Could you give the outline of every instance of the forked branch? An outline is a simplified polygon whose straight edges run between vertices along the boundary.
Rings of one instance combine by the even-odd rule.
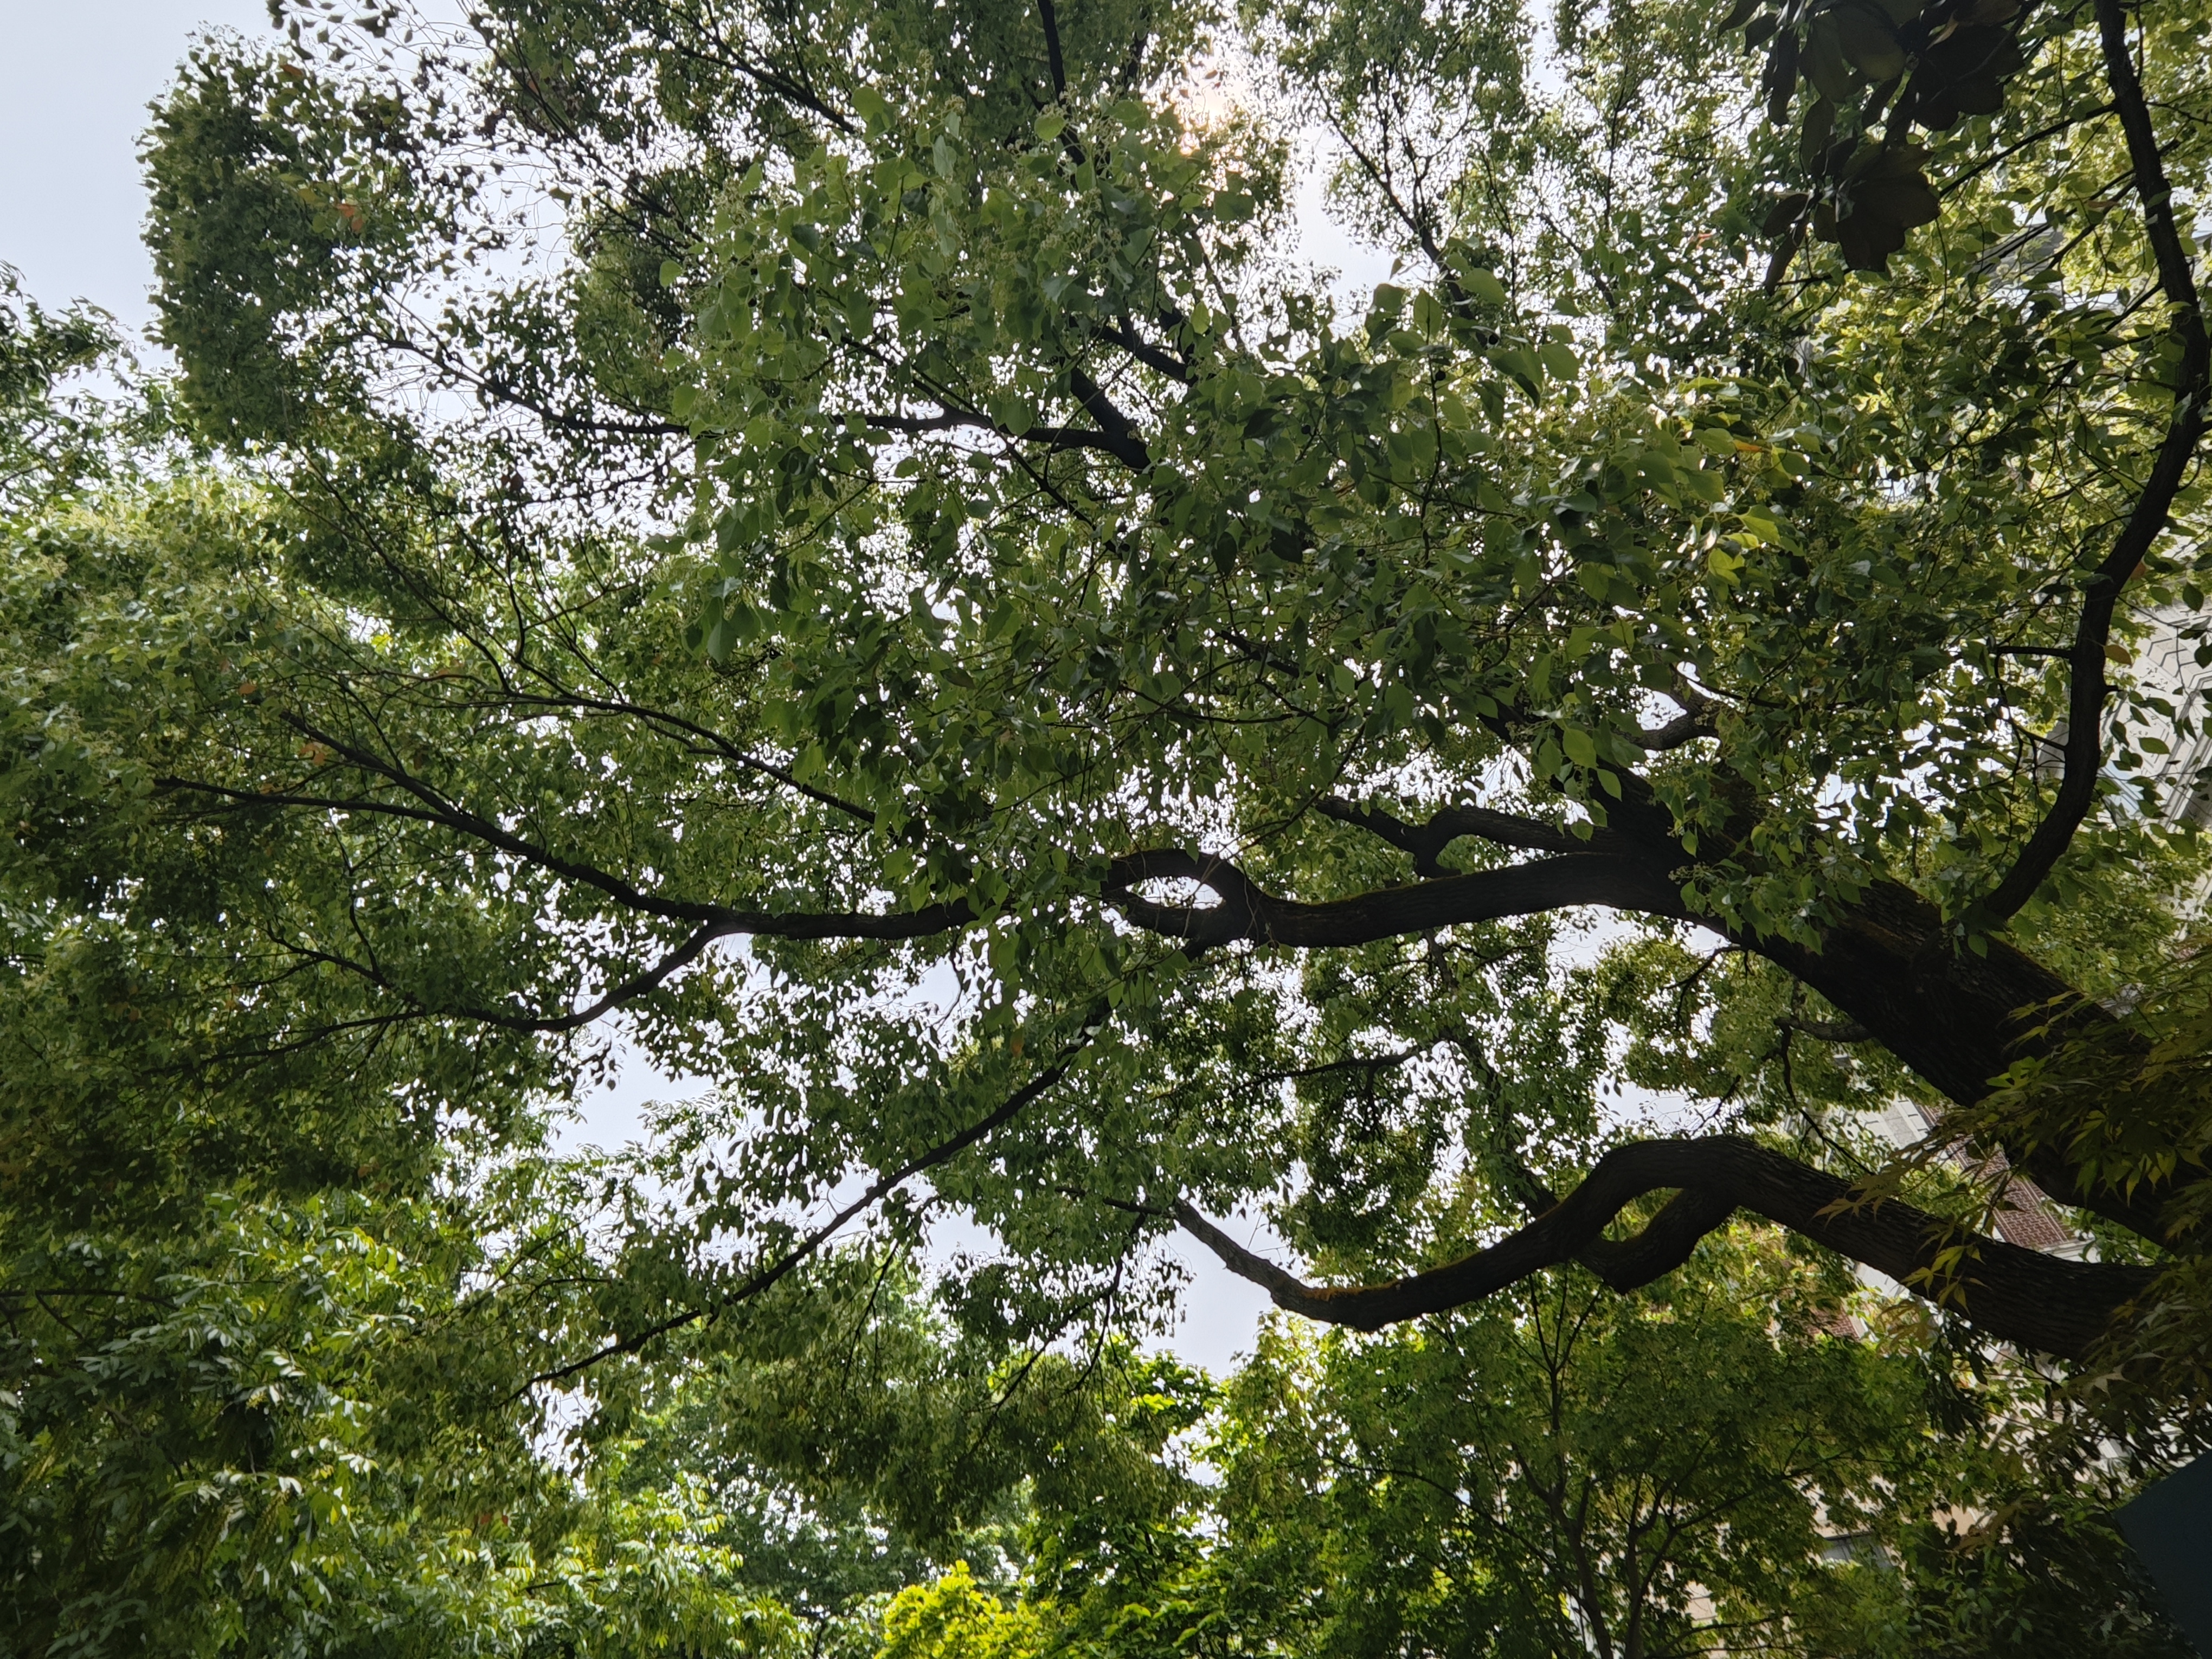
[[[1608,832],[1598,830],[1584,839],[1565,827],[1496,810],[1470,805],[1440,806],[1424,823],[1409,823],[1381,808],[1329,796],[1316,804],[1322,815],[1365,830],[1413,855],[1416,873],[1428,880],[1447,875],[1439,860],[1442,854],[1454,841],[1470,836],[1504,847],[1567,854],[1620,850]]]

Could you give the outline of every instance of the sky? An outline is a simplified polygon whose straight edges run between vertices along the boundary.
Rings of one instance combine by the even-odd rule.
[[[268,33],[268,13],[261,0],[0,0],[0,262],[16,267],[29,294],[51,309],[80,298],[103,308],[134,334],[151,323],[152,264],[139,236],[144,211],[136,149],[151,103],[170,84],[195,33],[213,26],[251,35]],[[1219,1373],[1251,1345],[1258,1320],[1268,1304],[1263,1291],[1230,1274],[1197,1245],[1177,1250],[1192,1275],[1182,1328],[1165,1345],[1185,1358]],[[617,1148],[637,1133],[644,1103],[696,1090],[697,1083],[674,1083],[634,1059],[612,1087],[584,1103],[570,1139]],[[1355,266],[1372,263],[1324,230],[1334,263]],[[1267,1242],[1252,1221],[1225,1218],[1224,1224],[1256,1248]],[[951,1229],[941,1243],[972,1247],[980,1241]],[[1358,271],[1371,284],[1385,273]]]
[[[134,331],[150,320],[151,263],[139,239],[143,210],[136,149],[148,106],[172,80],[196,29],[211,24],[254,34],[266,33],[269,17],[262,0],[0,0],[0,260],[20,270],[29,294],[51,308],[80,297],[100,306]]]

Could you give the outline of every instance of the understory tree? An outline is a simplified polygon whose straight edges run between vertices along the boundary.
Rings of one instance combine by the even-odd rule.
[[[1231,1385],[1221,1435],[1220,1543],[1197,1577],[1208,1612],[1242,1613],[1285,1652],[1626,1656],[1753,1652],[1814,1655],[2181,1654],[2098,1509],[2112,1502],[2116,1472],[2079,1456],[2063,1471],[2022,1445],[2045,1390],[2033,1373],[1990,1365],[1929,1329],[1909,1307],[1874,1308],[1880,1329],[1853,1328],[1850,1279],[1770,1232],[1740,1226],[1705,1239],[1688,1263],[1650,1290],[1620,1297],[1582,1269],[1547,1272],[1472,1309],[1367,1338],[1280,1322]],[[2035,1512],[2032,1529],[1990,1521],[2008,1509]]]
[[[1116,1408],[1125,1433],[1149,1419],[1180,1424],[1215,1479],[1061,1487],[1029,1510],[1019,1581],[986,1589],[963,1564],[903,1589],[883,1609],[883,1651],[899,1659],[1165,1659],[1170,1655],[1486,1656],[1492,1659],[1626,1659],[1717,1653],[1963,1659],[2055,1653],[2174,1659],[2187,1653],[2103,1513],[2131,1484],[2125,1465],[2077,1443],[2069,1459],[2052,1456],[2051,1379],[1911,1301],[1868,1293],[1838,1258],[1772,1228],[1740,1223],[1702,1239],[1685,1265],[1653,1286],[1622,1295],[1578,1266],[1542,1271],[1482,1304],[1364,1334],[1275,1315],[1237,1374],[1217,1389],[1162,1368]]]
[[[731,1368],[719,1405],[786,1469],[926,1515],[1051,1474],[1058,1411],[1171,1303],[1179,1231],[1303,1317],[1370,1330],[1480,1304],[1570,1264],[1621,1294],[1658,1283],[1743,1212],[1883,1274],[2040,1364],[2092,1364],[2108,1436],[2154,1468],[2191,1445],[2206,1348],[2204,996],[2177,915],[2200,861],[2160,763],[2200,719],[2130,672],[2155,629],[2200,644],[2207,342],[2196,274],[2212,110],[2197,0],[1504,6],[1015,0],[487,0],[460,26],[389,9],[280,5],[283,45],[204,41],[156,112],[146,149],[161,336],[178,371],[102,440],[47,390],[94,339],[21,312],[6,337],[4,1182],[21,1293],[123,1296],[121,1273],[49,1265],[118,1225],[197,1249],[210,1191],[273,1202],[474,1192],[452,1160],[537,1146],[547,1109],[634,1059],[697,1085],[664,1111],[592,1247],[444,1269],[513,1405],[579,1391],[606,1444],[667,1402],[666,1364]],[[809,1407],[826,1355],[876,1342],[874,1285],[951,1215],[988,1234],[939,1287],[948,1334],[936,1413]],[[1297,182],[1324,165],[1335,210],[1396,257],[1393,280],[1348,300],[1295,248]],[[2039,1254],[1994,1233],[2021,1171],[2105,1242],[2098,1261]],[[1855,1115],[1904,1098],[1942,1120],[1927,1158],[1884,1168]],[[1261,1258],[1216,1222],[1261,1205],[1306,1266]]]

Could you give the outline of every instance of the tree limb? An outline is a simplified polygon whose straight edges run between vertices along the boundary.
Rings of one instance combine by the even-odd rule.
[[[1413,854],[1417,874],[1430,880],[1448,875],[1437,860],[1450,843],[1462,836],[1474,836],[1500,846],[1582,856],[1595,851],[1628,851],[1625,842],[1600,829],[1585,840],[1567,828],[1475,805],[1439,807],[1424,823],[1409,823],[1382,809],[1329,796],[1316,804],[1322,815],[1366,830]]]
[[[258,792],[167,775],[153,780],[156,787],[167,792],[204,794],[231,804],[234,809],[301,808],[397,818],[428,824],[489,845],[550,874],[592,888],[632,912],[689,924],[706,933],[690,943],[693,955],[713,938],[740,934],[811,940],[850,939],[897,942],[951,931],[975,920],[973,908],[964,897],[902,912],[763,912],[705,901],[671,898],[646,891],[617,874],[552,852],[447,800],[436,791],[349,745],[343,747],[305,724],[295,724],[348,759],[406,788],[421,805],[287,791]]]
[[[1658,726],[1639,732],[1634,740],[1648,752],[1662,752],[1679,748],[1702,737],[1714,735],[1711,705],[1703,701]]]
[[[1133,471],[1142,472],[1150,467],[1150,451],[1127,416],[1098,385],[1080,368],[1070,368],[1070,388],[1086,413],[1090,414],[1104,433],[1106,441],[1103,445]]]
[[[1176,1218],[1234,1272],[1267,1289],[1278,1306],[1310,1318],[1366,1330],[1477,1302],[1544,1268],[1582,1258],[1615,1290],[1636,1289],[1681,1265],[1698,1240],[1742,1207],[1879,1270],[2001,1340],[2068,1358],[2083,1357],[2154,1275],[2153,1268],[2066,1261],[1971,1233],[1896,1200],[1865,1200],[1850,1183],[1738,1136],[1629,1143],[1607,1152],[1569,1197],[1497,1244],[1443,1266],[1385,1284],[1351,1288],[1310,1285],[1236,1243],[1186,1201],[1177,1200]],[[1601,1231],[1626,1204],[1651,1191],[1679,1190],[1633,1240],[1604,1241]]]
[[[1663,869],[1626,856],[1583,852],[1494,870],[1450,876],[1322,903],[1306,903],[1267,895],[1229,861],[1173,849],[1133,853],[1113,861],[1103,896],[1137,927],[1190,944],[1208,946],[1241,941],[1307,947],[1346,946],[1450,926],[1591,904],[1691,921],[1679,890]],[[1221,902],[1211,907],[1164,904],[1139,896],[1133,888],[1153,880],[1190,880],[1215,892]]]
[[[1054,0],[1037,0],[1037,7],[1047,46],[1048,72],[1055,101],[1064,100],[1066,92],[1065,66]]]
[[[744,769],[781,784],[804,796],[867,824],[876,823],[875,811],[799,780],[787,769],[762,759],[709,727],[672,713],[617,698],[599,698],[563,688],[556,694],[533,694],[517,690],[501,692],[499,700],[508,704],[560,708],[564,708],[629,716],[652,726],[697,739],[723,758]]]
[[[991,1113],[946,1140],[884,1176],[779,1257],[706,1305],[664,1319],[567,1364],[532,1376],[523,1389],[562,1381],[614,1357],[639,1351],[659,1337],[723,1312],[761,1295],[796,1269],[845,1224],[909,1179],[944,1164],[1006,1123],[1056,1085],[1103,1029],[1109,1014],[1103,1006],[1095,1009],[1076,1039],[1063,1046],[1052,1062]]]
[[[731,936],[737,931],[727,925],[708,922],[697,929],[655,963],[610,989],[586,1006],[560,1016],[533,1016],[464,1005],[449,1012],[455,1017],[471,1019],[501,1029],[555,1035],[585,1028],[614,1010],[655,990],[678,971],[696,959],[716,939]]]
[[[860,416],[869,426],[909,434],[967,429],[991,432],[1005,438],[1058,450],[1087,449],[1105,452],[1138,471],[1149,465],[1149,453],[1140,442],[1106,432],[1075,427],[1038,425],[1016,432],[1003,428],[984,416],[953,412],[922,416],[869,412]]]
[[[2181,347],[2172,414],[2150,473],[2112,549],[2085,584],[2082,605],[2069,658],[2071,672],[2063,775],[2053,803],[2011,870],[1976,909],[1987,926],[2009,920],[2033,896],[2066,849],[2093,801],[2102,757],[2106,646],[2120,593],[2161,535],[2204,433],[2206,398],[2212,390],[2212,355],[2188,252],[2173,218],[2171,185],[2130,53],[2122,0],[2095,0],[2107,78],[2125,135],[2135,186],[2142,203],[2145,232],[2155,255],[2160,286],[2172,308],[2172,332]]]
[[[1190,363],[1177,354],[1144,339],[1126,321],[1110,325],[1101,325],[1097,330],[1098,337],[1121,348],[1136,361],[1185,386],[1195,383]]]

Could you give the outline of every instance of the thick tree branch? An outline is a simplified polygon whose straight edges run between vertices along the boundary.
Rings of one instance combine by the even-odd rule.
[[[1149,468],[1151,460],[1148,448],[1128,418],[1095,381],[1079,367],[1070,368],[1070,387],[1083,408],[1098,424],[1107,437],[1104,446],[1133,471],[1142,472]]]
[[[1037,7],[1047,47],[1048,72],[1055,101],[1064,100],[1066,94],[1065,64],[1054,0],[1037,0]]]
[[[1992,1079],[2023,1053],[2047,1052],[2075,1021],[2107,1022],[2112,1018],[2044,965],[2002,939],[1989,939],[1981,952],[1957,951],[1945,919],[1935,905],[1898,882],[1882,881],[1868,887],[1811,949],[1783,938],[1745,935],[1735,941],[1796,976],[1850,1019],[1864,1025],[1894,1056],[1960,1105],[1972,1107],[1989,1095]],[[2129,1190],[2085,1182],[2057,1146],[2008,1147],[2007,1156],[2060,1202],[2085,1208],[2162,1245],[2170,1243],[2160,1215],[2172,1188],[2148,1182]]]
[[[1366,1330],[1479,1301],[1544,1268],[1581,1258],[1618,1291],[1651,1282],[1686,1261],[1696,1241],[1742,1207],[1887,1274],[2004,1341],[2073,1358],[2085,1355],[2153,1277],[2152,1268],[2065,1261],[1970,1233],[1896,1200],[1863,1201],[1849,1182],[1736,1136],[1633,1143],[1609,1151],[1568,1198],[1494,1246],[1437,1268],[1386,1284],[1358,1287],[1313,1286],[1237,1243],[1187,1202],[1177,1201],[1176,1218],[1233,1271],[1267,1289],[1278,1306],[1310,1318]],[[1671,1188],[1678,1192],[1634,1240],[1603,1241],[1601,1231],[1626,1205],[1647,1193]]]
[[[1240,941],[1307,947],[1345,946],[1456,925],[1589,904],[1690,920],[1678,889],[1662,869],[1631,857],[1583,852],[1501,869],[1451,876],[1328,902],[1306,903],[1267,895],[1230,862],[1171,848],[1132,854],[1113,862],[1104,895],[1134,926],[1190,944],[1210,946]],[[1192,881],[1212,891],[1221,902],[1210,907],[1164,904],[1140,896],[1134,888],[1157,880]]]
[[[1635,738],[1638,744],[1648,752],[1663,752],[1680,748],[1700,738],[1714,734],[1711,705],[1701,699],[1695,705],[1657,727],[1641,731]]]
[[[1449,808],[1416,827],[1377,810],[1332,801],[1323,810],[1407,848],[1429,872],[1448,839],[1462,832],[1556,854],[1501,869],[1445,876],[1320,904],[1267,894],[1232,863],[1170,848],[1139,853],[1113,861],[1099,896],[1137,926],[1198,948],[1241,940],[1297,947],[1342,946],[1577,905],[1596,905],[1714,926],[1684,905],[1674,873],[1684,855],[1660,836],[1664,814],[1632,775],[1610,827],[1582,842],[1565,829],[1480,808]],[[1978,1102],[2041,1022],[2021,1015],[2069,994],[2063,981],[2000,939],[1978,957],[1949,949],[1943,918],[1923,898],[1894,883],[1876,883],[1810,948],[1778,937],[1741,937],[1735,941],[1796,975],[1961,1105]],[[419,1009],[520,1029],[565,1030],[653,990],[716,939],[732,934],[898,941],[946,933],[973,922],[973,908],[963,899],[902,913],[763,912],[643,890],[621,875],[562,855],[483,814],[471,811],[391,761],[295,720],[295,726],[360,769],[403,792],[401,797],[293,790],[268,793],[166,777],[160,787],[213,796],[235,811],[289,808],[381,815],[424,823],[489,846],[559,878],[591,886],[631,912],[683,924],[688,936],[661,959],[611,988],[587,1010],[544,1015],[495,1007]],[[2163,1243],[2164,1188],[2122,1194],[2084,1184],[2057,1151],[2007,1148],[2015,1164],[2053,1195]],[[1164,903],[1137,890],[1151,881],[1188,881],[1212,890],[1219,903]]]
[[[1189,362],[1172,351],[1144,339],[1126,320],[1116,325],[1099,327],[1098,336],[1125,350],[1133,359],[1182,384],[1191,385],[1195,380]]]
[[[1001,428],[985,416],[955,412],[924,416],[870,412],[860,416],[868,425],[890,431],[915,434],[967,429],[992,432],[1001,437],[1056,450],[1092,450],[1108,453],[1139,471],[1149,465],[1149,452],[1139,443],[1104,432],[1074,427],[1037,425],[1016,433]]]
[[[2108,82],[2124,133],[2146,232],[2156,259],[2160,285],[2172,310],[2171,332],[2180,347],[2172,416],[2146,481],[2106,558],[2087,579],[2070,657],[2070,684],[2063,775],[2051,805],[2012,869],[1978,908],[1979,921],[1992,926],[2011,918],[2033,896],[2066,849],[2093,802],[2102,758],[2106,647],[2120,593],[2161,535],[2204,433],[2207,394],[2212,392],[2212,355],[2188,251],[2173,217],[2171,187],[2132,58],[2122,0],[2097,0],[2096,9]]]

